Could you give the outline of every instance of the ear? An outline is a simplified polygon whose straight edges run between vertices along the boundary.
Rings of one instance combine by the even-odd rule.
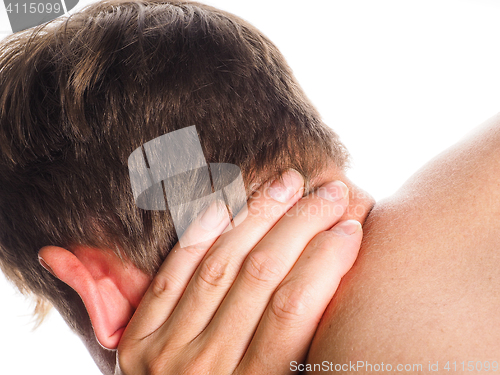
[[[39,252],[40,263],[56,277],[68,285],[78,293],[82,299],[90,317],[97,339],[104,348],[111,349],[116,349],[123,332],[151,281],[151,278],[128,261],[123,260],[110,250],[105,250],[88,247],[78,247],[69,251],[63,248],[54,246],[45,246]]]

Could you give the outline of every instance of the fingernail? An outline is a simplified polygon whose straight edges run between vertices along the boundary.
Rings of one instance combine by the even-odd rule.
[[[349,191],[347,186],[343,182],[339,181],[333,181],[335,182],[330,182],[323,185],[317,189],[316,194],[318,197],[334,202],[347,197]]]
[[[200,226],[204,229],[208,231],[214,230],[221,224],[223,220],[229,217],[226,207],[220,202],[214,201],[206,210],[202,215],[200,219]]]
[[[289,169],[282,177],[282,180],[276,180],[272,183],[268,189],[268,193],[271,198],[279,202],[284,203],[288,202],[304,185],[304,180],[301,174],[293,169]]]
[[[49,265],[39,256],[38,258],[39,262],[42,266],[45,269],[55,277],[57,277]]]
[[[338,224],[331,229],[331,231],[340,235],[345,236],[349,236],[361,230],[361,225],[358,221],[354,220],[347,220]]]

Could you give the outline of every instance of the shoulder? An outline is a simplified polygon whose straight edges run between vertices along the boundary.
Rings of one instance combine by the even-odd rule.
[[[345,276],[338,291],[324,315],[313,342],[308,359],[310,363],[332,362],[340,364],[359,361],[386,362],[431,360],[437,355],[454,357],[478,355],[482,358],[498,349],[494,342],[500,330],[500,317],[495,313],[500,307],[500,276],[497,271],[500,261],[498,242],[500,233],[500,120],[498,115],[488,121],[461,142],[437,156],[411,177],[395,195],[384,201],[376,204],[364,226],[365,235],[359,257],[351,271]],[[477,319],[469,319],[472,309]],[[462,337],[469,337],[465,343]]]

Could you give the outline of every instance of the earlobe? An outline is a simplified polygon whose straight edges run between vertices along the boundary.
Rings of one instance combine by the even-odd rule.
[[[70,251],[60,247],[52,246],[44,246],[39,253],[40,262],[46,268],[55,276],[75,290],[81,297],[89,314],[97,339],[103,347],[110,349],[116,349],[122,334],[132,315],[150,283],[151,278],[131,264],[123,261],[116,256],[113,252],[89,247],[78,247]]]

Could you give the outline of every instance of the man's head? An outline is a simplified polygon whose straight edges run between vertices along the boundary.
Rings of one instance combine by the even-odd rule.
[[[54,304],[74,329],[84,334],[87,317],[79,298],[66,284],[49,275],[38,263],[37,253],[43,246],[54,245],[66,249],[80,260],[99,256],[99,252],[114,254],[143,275],[153,275],[177,240],[169,211],[143,211],[135,205],[130,184],[127,162],[129,154],[149,140],[195,124],[207,163],[233,163],[240,167],[249,194],[253,183],[258,184],[291,168],[298,170],[308,181],[318,176],[332,162],[341,170],[346,164],[347,153],[335,134],[323,125],[317,112],[305,96],[279,51],[267,38],[246,22],[230,14],[198,3],[166,0],[162,1],[109,1],[92,5],[66,20],[57,20],[43,27],[16,34],[4,41],[0,51],[0,267],[18,287]]]

